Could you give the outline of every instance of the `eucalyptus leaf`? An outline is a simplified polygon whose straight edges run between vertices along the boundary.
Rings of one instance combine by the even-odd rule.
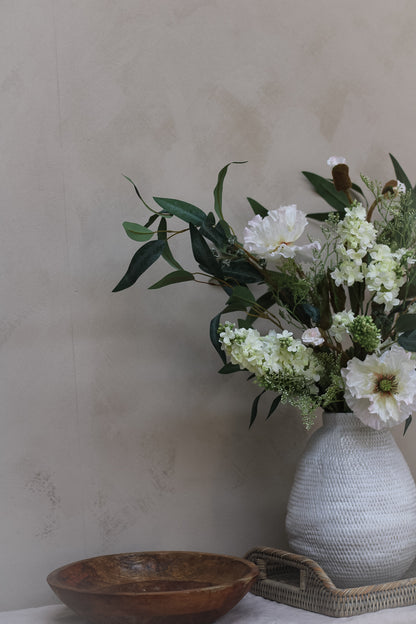
[[[249,428],[251,428],[257,416],[258,408],[258,404],[261,397],[266,391],[264,389],[254,400],[252,405],[250,421],[249,426]]]
[[[336,210],[343,215],[345,211],[345,207],[349,206],[349,201],[347,195],[343,192],[336,190],[333,183],[325,178],[311,172],[302,171],[303,175],[309,180],[319,195],[331,206]]]
[[[396,332],[403,332],[407,331],[416,330],[416,314],[404,314],[398,318],[396,324]]]
[[[329,212],[321,213],[310,213],[306,215],[307,217],[308,218],[316,220],[322,222],[326,221],[331,213],[333,213],[333,211]]]
[[[242,302],[246,306],[251,305],[255,302],[255,298],[253,294],[247,286],[237,286],[232,290],[232,294],[226,304],[231,304],[234,302]]]
[[[255,215],[259,215],[263,218],[268,215],[268,210],[257,201],[252,198],[248,197],[247,198],[247,199]]]
[[[114,293],[128,288],[134,284],[137,280],[161,255],[165,246],[165,241],[158,240],[145,243],[134,255],[128,268],[124,276],[113,290]]]
[[[217,260],[213,254],[204,238],[196,227],[191,224],[190,229],[191,243],[194,256],[202,271],[218,278],[219,279],[223,279],[223,274],[220,266]]]
[[[214,208],[216,213],[220,219],[224,219],[223,214],[222,205],[223,187],[224,179],[228,170],[228,167],[232,164],[244,164],[248,161],[234,161],[229,163],[224,167],[221,170],[218,175],[217,185],[214,190]]]
[[[175,258],[174,258],[167,241],[167,225],[166,218],[162,217],[160,221],[158,229],[157,234],[159,240],[163,240],[166,242],[165,247],[163,251],[162,256],[166,261],[169,265],[178,270],[183,270],[182,266],[177,262]]]
[[[281,395],[278,395],[273,401],[270,408],[268,413],[266,417],[266,420],[270,418],[270,417],[274,412],[280,403],[281,401]]]
[[[145,226],[140,225],[136,223],[128,222],[123,222],[123,227],[128,237],[133,240],[141,242],[145,242],[151,239],[154,233],[150,229]]]
[[[158,218],[160,216],[159,213],[155,213],[151,215],[145,225],[145,227],[149,228]]]
[[[255,283],[263,282],[263,276],[255,267],[245,260],[235,260],[228,263],[223,263],[222,268],[224,275],[227,279],[231,279],[240,284]]]
[[[200,228],[200,232],[204,237],[213,242],[216,248],[220,249],[224,248],[227,243],[227,237],[224,232],[223,228],[219,224],[215,225],[215,217],[211,211],[207,216],[205,221]]]
[[[223,374],[229,374],[237,372],[241,372],[243,369],[240,368],[238,364],[226,363],[218,372],[218,373]]]
[[[407,331],[403,333],[398,337],[398,341],[399,345],[403,347],[406,351],[416,352],[416,329],[411,331]]]
[[[403,436],[405,435],[412,421],[412,417],[413,416],[409,415],[405,422],[405,428],[404,426]]]
[[[184,270],[179,270],[172,272],[167,275],[156,283],[149,287],[149,289],[157,289],[173,284],[188,281],[193,281],[194,279],[193,274],[188,272]]]
[[[399,163],[398,162],[396,158],[390,153],[389,155],[393,165],[395,173],[396,176],[398,181],[403,183],[408,191],[412,189],[412,186],[406,174]]]
[[[123,174],[123,177],[130,182],[133,186],[136,194],[140,200],[145,206],[148,210],[152,212],[156,212],[147,204],[143,198],[134,182],[127,176]]]
[[[220,312],[211,320],[210,325],[209,333],[211,342],[224,364],[226,363],[226,357],[225,353],[222,348],[218,332],[220,322],[221,314]]]
[[[166,212],[177,217],[186,222],[200,227],[205,221],[207,215],[199,208],[189,203],[180,200],[156,197],[154,197],[154,201]]]
[[[247,317],[247,323],[249,320],[251,325],[257,317],[261,316],[261,312],[268,309],[277,302],[272,291],[268,291],[259,296],[249,311]]]

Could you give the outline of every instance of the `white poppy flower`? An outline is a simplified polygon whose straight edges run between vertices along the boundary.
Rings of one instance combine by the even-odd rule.
[[[325,341],[321,334],[321,333],[318,327],[314,327],[304,331],[301,337],[302,342],[306,345],[317,346],[322,345]]]
[[[318,241],[306,245],[300,246],[292,244],[301,237],[307,224],[307,220],[304,213],[297,209],[297,205],[290,205],[281,207],[277,209],[269,211],[263,219],[260,215],[256,215],[248,224],[244,231],[244,246],[249,252],[266,259],[275,259],[282,255],[285,258],[293,258],[298,251],[303,251],[307,249],[320,249],[320,245]]]
[[[396,425],[407,419],[416,409],[416,379],[415,362],[411,360],[411,354],[400,347],[394,346],[380,356],[368,355],[363,362],[357,358],[353,358],[341,372],[345,382],[345,399],[349,407],[363,423],[377,430]]]
[[[327,160],[327,164],[332,168],[338,164],[344,164],[346,163],[346,159],[343,157],[336,156],[332,156]]]

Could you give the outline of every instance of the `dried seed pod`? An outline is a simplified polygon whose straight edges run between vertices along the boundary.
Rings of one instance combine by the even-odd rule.
[[[352,183],[349,176],[349,167],[345,164],[338,164],[333,167],[332,172],[333,180],[336,190],[341,191],[346,191],[352,187]]]

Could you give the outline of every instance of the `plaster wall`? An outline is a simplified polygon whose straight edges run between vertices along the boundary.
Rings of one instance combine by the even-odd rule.
[[[415,120],[416,4],[410,0],[348,0],[1,0],[0,5],[0,130],[1,134],[0,325],[1,410],[0,467],[0,611],[38,606],[55,601],[45,581],[48,571],[75,559],[112,552],[158,549],[204,550],[242,555],[255,544],[285,546],[284,513],[294,468],[308,437],[295,411],[281,408],[267,423],[261,417],[248,432],[249,408],[257,390],[240,376],[218,376],[219,359],[208,340],[208,323],[224,303],[220,295],[193,283],[158,291],[145,290],[168,271],[158,263],[141,279],[141,285],[118,294],[111,293],[137,247],[122,231],[122,220],[144,222],[144,213],[123,173],[136,181],[147,200],[154,196],[175,197],[210,209],[218,170],[232,160],[248,161],[229,170],[225,188],[225,210],[240,232],[250,216],[247,195],[270,207],[294,202],[307,211],[323,209],[299,171],[327,172],[326,159],[333,154],[346,155],[356,180],[360,171],[384,181],[393,177],[388,152],[393,153],[416,182]],[[415,474],[415,427],[404,438],[396,435]],[[189,250],[178,242],[177,257],[190,264]]]

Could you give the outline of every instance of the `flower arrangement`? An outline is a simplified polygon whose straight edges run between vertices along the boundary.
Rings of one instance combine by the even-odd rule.
[[[130,239],[144,243],[135,254],[125,274],[114,290],[119,291],[131,286],[161,256],[174,270],[149,288],[156,289],[187,281],[200,282],[221,288],[226,298],[225,306],[210,322],[210,338],[223,362],[220,374],[246,370],[262,390],[252,403],[250,427],[256,419],[260,397],[268,390],[274,394],[267,417],[283,402],[298,407],[307,429],[313,424],[318,408],[331,412],[353,411],[365,424],[375,429],[389,427],[405,421],[405,432],[416,409],[416,273],[416,193],[396,159],[390,155],[397,179],[383,185],[361,174],[361,182],[366,190],[351,181],[348,166],[343,158],[331,157],[328,162],[332,172],[332,179],[309,172],[303,172],[313,188],[330,206],[329,212],[306,214],[295,205],[267,209],[254,199],[247,198],[254,215],[245,228],[241,240],[223,214],[223,184],[229,165],[243,163],[229,163],[220,171],[214,193],[214,211],[206,213],[197,206],[180,200],[154,197],[157,210],[146,203],[135,184],[127,178],[151,216],[144,225],[125,221],[124,228]],[[193,255],[199,267],[198,271],[187,271],[174,258],[169,244],[170,238],[185,233],[189,234]],[[309,218],[321,223],[320,240],[313,240],[307,232]],[[271,326],[264,335],[253,326],[260,318]],[[175,217],[186,224],[176,230],[167,223]],[[225,319],[231,313],[235,320]]]

